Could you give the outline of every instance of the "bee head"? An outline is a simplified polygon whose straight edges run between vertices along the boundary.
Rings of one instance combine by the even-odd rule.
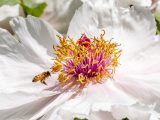
[[[50,76],[50,72],[48,71],[46,72],[47,76]]]

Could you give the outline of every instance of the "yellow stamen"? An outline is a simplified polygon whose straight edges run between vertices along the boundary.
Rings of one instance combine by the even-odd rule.
[[[86,83],[85,82],[85,76],[84,78],[83,74],[79,74],[78,77],[78,81],[82,84]]]
[[[61,71],[62,65],[61,63],[57,62],[56,61],[52,67],[51,66],[52,72],[57,72]]]
[[[66,79],[66,76],[62,74],[59,74],[58,79],[58,80],[60,83],[64,83]]]

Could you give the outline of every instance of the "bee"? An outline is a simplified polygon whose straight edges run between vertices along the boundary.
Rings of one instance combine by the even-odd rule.
[[[45,81],[45,79],[49,77],[50,76],[51,76],[50,72],[48,71],[44,72],[43,72],[37,75],[33,78],[32,82],[36,82],[39,81],[44,84],[47,85]]]

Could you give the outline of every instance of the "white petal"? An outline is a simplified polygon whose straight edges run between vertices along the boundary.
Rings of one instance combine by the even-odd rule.
[[[129,5],[140,6],[146,7],[150,7],[152,3],[152,0],[118,0],[119,5],[123,7],[128,7]]]
[[[44,116],[39,119],[41,120],[51,120],[55,119],[58,120],[62,120],[66,119],[68,120],[72,120],[76,117],[83,119],[85,118],[93,120],[121,120],[122,118],[126,118],[126,117],[130,120],[158,120],[160,116],[160,114],[154,111],[152,106],[146,106],[138,104],[135,104],[131,106],[119,105],[112,106],[111,111],[112,112],[106,111],[90,111],[89,115],[83,114],[78,114],[73,112],[74,110],[71,112],[72,111],[63,110],[61,107],[61,106],[55,109],[53,109],[45,115]]]
[[[26,120],[36,120],[41,117],[45,114],[48,113],[49,110],[59,106],[60,105],[66,101],[71,97],[73,93],[64,93],[58,94],[58,92],[49,92],[45,91],[41,92],[39,91],[35,92],[35,91],[30,92],[22,91],[18,91],[16,92],[15,92],[7,94],[6,92],[4,93],[0,93],[1,99],[0,97],[0,102],[3,102],[1,103],[0,104],[0,111],[1,119],[6,120],[17,120],[21,119]]]
[[[17,5],[12,6],[6,5],[1,6],[0,9],[0,27],[8,30],[11,31],[11,27],[9,26],[9,22],[11,19],[12,18],[18,16],[24,16],[23,10],[22,10],[21,6],[17,4]]]
[[[6,31],[2,29],[0,29],[0,59],[1,63],[0,70],[0,89],[9,88],[14,86],[18,86],[23,88],[25,86],[29,86],[31,87],[35,86],[32,82],[33,77],[37,74],[45,71],[49,69],[50,69],[52,62],[51,58],[52,46],[54,44],[56,44],[56,39],[55,35],[58,34],[55,30],[50,29],[50,28],[47,23],[43,22],[43,21],[36,18],[29,17],[25,19],[20,17],[18,18],[14,18],[11,23],[20,41],[20,42],[14,38],[11,34]],[[54,80],[51,81],[55,82]]]
[[[121,46],[123,51],[122,55],[129,56],[139,50],[149,45],[153,42],[154,38],[155,30],[156,30],[154,18],[148,8],[138,7],[139,6],[128,8],[120,8],[120,6],[117,6],[116,2],[110,0],[104,1],[94,1],[88,0],[90,1],[85,2],[76,12],[70,24],[69,30],[68,31],[68,35],[76,39],[79,38],[82,33],[85,33],[90,36],[98,36],[97,34],[101,32],[102,32],[102,28],[106,30],[106,39],[110,39],[112,38],[119,43],[121,43]]]
[[[34,2],[39,3],[45,2],[45,0],[34,0]]]
[[[36,72],[43,70],[42,67],[35,64],[36,63],[31,57],[32,53],[29,53],[29,51],[26,51],[24,47],[9,33],[6,31],[2,29],[0,29],[0,60],[1,64],[0,69],[0,87],[1,89],[5,88],[9,88],[14,85],[21,85],[25,83],[31,83],[32,78],[33,80],[33,75]],[[28,79],[29,78],[31,79]]]
[[[122,72],[117,76],[115,78],[115,85],[122,90],[127,94],[131,96],[137,100],[137,101],[141,103],[141,102],[145,104],[150,104],[159,103],[160,96],[159,85],[160,84],[158,80],[159,76],[158,74],[152,75],[143,75],[135,74],[131,74],[125,75],[128,73]]]
[[[61,33],[66,34],[70,21],[72,18],[74,14],[76,9],[82,4],[81,0],[47,0],[48,5],[46,11],[45,11],[43,16],[41,17],[46,20],[53,25],[56,30],[57,30]]]
[[[42,109],[49,104],[53,100],[55,95],[54,94],[50,92],[51,93],[43,92],[45,93],[39,92],[37,91],[36,93],[32,91],[31,93],[20,91],[9,94],[5,93],[0,93],[1,97],[0,101],[3,102],[4,105],[3,106],[1,102],[0,105],[1,106],[0,111],[1,119],[6,120],[20,120],[18,119],[28,120],[32,117]]]
[[[74,117],[73,116],[74,115],[91,116],[94,118],[98,117],[98,116],[94,114],[90,114],[93,112],[93,113],[97,111],[97,113],[101,111],[103,111],[107,113],[106,111],[111,111],[111,106],[114,105],[129,105],[129,106],[136,103],[136,99],[132,99],[129,95],[124,94],[120,89],[117,89],[111,81],[109,81],[103,84],[95,85],[88,86],[86,89],[84,89],[82,93],[74,98],[68,100],[62,103],[61,104],[60,106],[56,108],[52,108],[52,109],[47,115],[47,112],[45,113],[44,120],[48,118],[53,119],[57,118],[57,114],[61,113],[60,112],[61,110],[62,114],[65,112],[67,113],[72,113],[72,116],[71,116],[68,114],[69,120]],[[62,115],[58,115],[58,117],[66,117]],[[106,114],[106,116],[111,116],[110,114]],[[103,116],[99,116],[99,118],[103,118]]]
[[[28,103],[30,103],[44,97],[44,98],[50,96],[55,95],[51,92],[46,91],[41,92],[37,90],[36,92],[35,90],[33,91],[29,89],[27,90],[22,90],[18,89],[20,90],[13,90],[11,91],[7,90],[3,92],[0,92],[0,103],[1,101],[0,106],[0,110],[14,109],[14,108],[24,105]]]
[[[149,8],[151,9],[153,13],[158,13],[159,15],[160,11],[160,1],[158,0],[152,0],[152,6]]]
[[[96,13],[100,10],[99,9],[96,11],[96,6],[95,6],[91,3],[89,3],[87,2],[83,4],[75,13],[75,14],[72,19],[69,26],[67,35],[71,37],[72,38],[76,39],[80,38],[81,34],[85,33],[87,35],[91,37],[91,36],[95,36],[99,34],[98,33],[99,23],[97,14],[98,14],[100,13]],[[109,15],[106,12],[105,17],[106,15],[108,19],[109,17],[109,20],[105,22],[110,21],[110,20]],[[108,2],[108,7],[106,5],[106,10],[108,13],[107,8],[111,7],[110,6],[110,5]],[[100,4],[98,3],[97,3],[98,5],[97,6]],[[103,14],[99,15],[102,16],[102,15]],[[103,17],[104,19],[106,18],[104,17]],[[101,1],[100,2],[101,4]]]
[[[24,102],[21,102],[17,105],[22,105],[18,107],[14,107],[14,109],[10,108],[6,110],[2,110],[2,112],[0,112],[1,113],[6,114],[1,117],[6,118],[9,116],[14,113],[14,116],[11,117],[12,119],[17,118],[17,119],[23,116],[25,118],[30,118],[30,120],[34,120],[40,118],[43,120],[57,119],[61,120],[65,117],[65,113],[72,113],[70,114],[72,115],[68,114],[68,120],[69,120],[74,117],[82,115],[83,116],[89,118],[93,118],[93,120],[98,120],[104,119],[105,115],[112,119],[113,118],[110,112],[113,105],[125,105],[129,106],[134,104],[136,103],[136,99],[131,98],[129,95],[125,94],[124,93],[121,89],[117,89],[111,81],[109,81],[104,84],[90,86],[83,91],[80,95],[73,98],[74,92],[65,92],[58,94],[55,91],[55,95],[48,98],[43,97],[43,100],[47,103],[45,104],[42,100],[42,107],[40,102],[35,101],[35,100],[31,103],[32,99],[30,101],[26,99],[25,100]],[[28,113],[23,113],[19,111],[23,110]],[[23,98],[21,95],[19,99],[20,101]],[[39,108],[39,112],[38,110],[36,114],[35,113],[37,109],[36,108]],[[25,107],[28,106],[32,106],[35,108],[30,107]],[[24,103],[27,101],[27,102],[26,106]],[[14,98],[13,99],[11,94],[10,96],[13,100]],[[22,93],[23,96],[26,94]],[[20,94],[16,94],[14,95],[18,95]],[[30,95],[31,99],[32,95]],[[3,96],[1,99],[3,100]],[[31,93],[33,94],[34,92]],[[49,101],[47,100],[50,99]],[[14,106],[16,105],[11,105]]]
[[[3,29],[0,29],[0,63],[1,61],[0,70],[0,111],[1,119],[12,120],[21,119],[27,120],[39,111],[45,106],[50,103],[50,100],[54,98],[54,94],[57,94],[52,91],[52,96],[48,98],[51,94],[46,93],[42,94],[44,89],[55,85],[56,80],[57,76],[53,75],[50,79],[49,86],[42,85],[38,84],[33,84],[32,81],[33,77],[39,73],[43,72],[50,69],[52,62],[51,57],[51,53],[52,45],[56,45],[57,40],[55,36],[58,34],[54,29],[53,31],[48,24],[43,21],[36,18],[30,17],[26,18],[17,17],[19,18],[14,18],[11,22],[14,31],[19,39],[19,41],[7,31]]]
[[[74,93],[75,92],[66,92],[68,93],[65,92],[63,93],[58,94],[54,96],[53,96],[51,101],[50,102],[50,103],[45,106],[36,114],[30,118],[30,120],[34,120],[42,117],[50,111],[50,110],[55,109],[56,111],[56,107],[57,108],[62,104],[69,100],[70,98],[71,100],[71,98]]]
[[[116,120],[121,119],[126,117],[130,120],[149,120],[151,114],[151,110],[148,108],[142,108],[138,106],[139,107],[135,106],[137,107],[133,106],[128,106],[130,107],[126,106],[113,106],[112,109],[112,114],[113,116]]]
[[[112,109],[112,114],[115,119],[118,120],[121,118],[121,119],[126,117],[130,120],[158,120],[160,118],[160,114],[155,111],[154,110],[154,106],[146,106],[138,104],[134,104],[136,105],[128,106],[113,106]]]
[[[53,109],[53,110],[47,113],[47,115],[45,115],[39,120],[51,120],[55,119],[58,120],[66,120],[64,119],[68,120],[72,120],[77,117],[82,119],[86,118],[90,120],[107,120],[105,119],[110,120],[115,120],[110,112],[102,111],[98,111],[94,112],[96,111],[91,111],[89,115],[76,114],[72,112],[67,111],[60,109]]]
[[[121,12],[121,16],[122,16],[120,20],[122,22],[119,24],[123,25],[121,27],[121,29],[117,29],[117,31],[115,28],[114,34],[115,32],[114,36],[116,40],[119,39],[118,42],[120,42],[122,44],[122,48],[123,52],[122,55],[128,54],[130,57],[133,54],[137,53],[137,51],[145,49],[147,47],[155,42],[154,39],[154,37],[156,29],[154,17],[152,15],[149,9],[147,8],[136,7],[132,7],[127,10],[122,9],[124,10]],[[122,31],[118,33],[119,30]]]
[[[156,112],[152,112],[152,115],[150,116],[150,120],[159,120],[160,118],[160,114]]]
[[[160,49],[160,41],[157,41],[155,42],[149,46],[144,49],[141,49],[143,50],[137,52],[136,54],[132,55],[132,58],[127,61],[120,66],[119,66],[121,70],[118,71],[120,71],[127,72],[128,70],[132,71],[129,73],[138,73],[142,75],[146,74],[150,74],[157,73],[160,71],[159,61],[160,59],[159,52],[158,52]]]
[[[59,42],[59,41],[56,36],[57,35],[61,35],[46,22],[37,18],[30,16],[29,16],[26,18],[18,17],[13,19],[10,23],[13,30],[18,37],[20,41],[21,42],[25,45],[26,49],[30,49],[38,55],[40,59],[42,55],[47,53],[47,54],[51,56],[52,55],[53,45],[57,45]]]
[[[159,13],[160,13],[160,1],[157,2],[156,12]]]
[[[116,84],[121,88],[127,93],[133,96],[141,101],[141,102],[150,104],[154,103],[158,103],[159,105],[160,93],[160,89],[159,91],[160,84],[160,80],[159,82],[160,76],[160,67],[159,63],[160,59],[159,52],[158,52],[160,49],[160,42],[157,42],[136,54],[133,58],[128,60],[128,62],[122,64],[118,69],[116,73],[115,80]]]

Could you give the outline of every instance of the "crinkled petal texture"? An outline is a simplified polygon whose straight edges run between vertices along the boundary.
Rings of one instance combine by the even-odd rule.
[[[158,120],[160,110],[159,108],[160,104],[159,99],[160,101],[160,67],[159,63],[160,59],[158,51],[160,50],[160,43],[154,41],[155,26],[154,19],[147,8],[134,7],[121,9],[114,0],[107,0],[103,1],[96,0],[98,1],[86,1],[82,7],[77,11],[72,20],[69,29],[68,34],[72,38],[77,39],[82,33],[86,33],[89,36],[98,36],[102,31],[102,29],[106,30],[105,38],[108,39],[114,38],[115,41],[121,43],[122,51],[123,49],[121,64],[117,70],[113,80],[108,79],[105,83],[101,84],[90,85],[83,89],[81,93],[77,95],[75,91],[55,91],[54,87],[56,84],[56,75],[52,76],[48,84],[52,86],[48,91],[44,91],[42,85],[31,84],[32,79],[35,74],[50,68],[51,63],[50,58],[52,46],[58,44],[55,35],[58,34],[55,30],[52,30],[48,24],[42,21],[32,17],[29,17],[25,19],[19,17],[12,20],[11,25],[17,36],[19,41],[9,34],[9,33],[1,29],[0,38],[1,42],[0,51],[1,62],[0,77],[1,86],[0,97],[0,113],[1,119],[8,120],[17,120],[21,119],[26,120],[73,120],[74,117],[87,118],[93,120],[118,120],[127,117],[131,120]]]
[[[125,58],[127,55],[128,57],[140,50],[146,47],[152,43],[154,39],[155,29],[155,22],[153,17],[149,9],[144,7],[134,7],[134,6],[126,8],[117,7],[118,2],[113,0],[114,1],[108,0],[99,0],[101,1],[95,0],[97,1],[89,1],[81,7],[79,9],[75,14],[72,20],[68,31],[68,35],[74,38],[78,38],[80,33],[85,33],[90,36],[97,36],[101,33],[103,28],[106,32],[106,39],[109,39],[113,38],[115,42],[121,43],[122,51],[123,49],[123,54],[125,54]]]
[[[150,7],[152,3],[152,0],[116,0],[118,1],[120,6],[123,7],[127,7],[131,5],[137,6]]]

